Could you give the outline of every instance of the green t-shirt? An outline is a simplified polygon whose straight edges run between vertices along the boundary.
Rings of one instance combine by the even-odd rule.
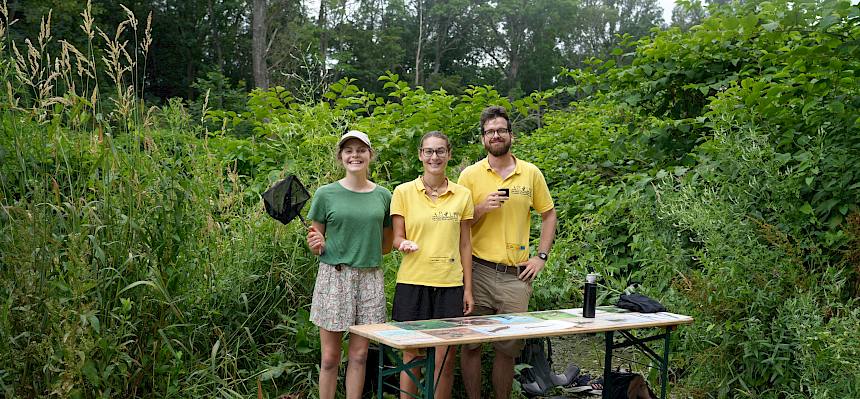
[[[318,188],[314,195],[308,217],[312,220],[325,225],[325,250],[320,259],[324,263],[335,265],[343,263],[356,268],[381,266],[382,261],[382,229],[391,226],[390,205],[392,195],[390,191],[378,185],[372,191],[364,193],[350,191],[342,186],[338,181]]]

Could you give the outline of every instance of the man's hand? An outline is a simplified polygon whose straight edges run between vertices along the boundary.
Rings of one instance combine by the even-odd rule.
[[[481,202],[477,204],[475,208],[476,214],[482,216],[488,212],[497,209],[501,207],[505,200],[510,199],[501,191],[497,191],[491,193]],[[478,217],[475,218],[477,221]]]
[[[469,314],[473,311],[474,303],[473,296],[471,290],[464,290],[463,312],[464,316]]]
[[[537,276],[544,267],[546,261],[545,261],[536,256],[530,258],[526,261],[519,264],[516,266],[525,266],[525,268],[518,276],[519,279],[528,282],[532,282]]]
[[[314,227],[310,227],[307,236],[307,242],[309,247],[314,254],[319,256],[324,252],[325,248],[325,239],[323,235]]]

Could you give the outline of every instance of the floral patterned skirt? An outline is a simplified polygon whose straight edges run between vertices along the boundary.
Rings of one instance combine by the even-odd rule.
[[[349,326],[356,325],[382,323],[386,321],[386,305],[384,289],[383,272],[380,267],[364,268],[355,268],[344,265],[331,265],[321,262],[319,268],[313,294],[310,319],[314,324],[323,329],[335,332],[347,331]]]

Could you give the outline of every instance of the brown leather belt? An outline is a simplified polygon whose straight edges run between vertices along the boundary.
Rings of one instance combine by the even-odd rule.
[[[485,260],[472,255],[473,262],[493,269],[498,272],[501,272],[511,274],[517,276],[525,269],[525,266],[513,266],[500,263],[496,263]]]

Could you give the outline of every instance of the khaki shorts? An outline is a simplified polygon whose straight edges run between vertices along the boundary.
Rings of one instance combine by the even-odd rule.
[[[340,271],[334,266],[321,262],[319,268],[313,294],[310,319],[317,326],[328,331],[339,332],[347,331],[349,326],[356,325],[382,323],[386,321],[386,305],[383,278],[383,272],[380,267],[366,268],[357,268],[341,265]]]
[[[484,315],[527,312],[530,297],[532,293],[532,284],[518,279],[515,275],[497,271],[483,265],[473,263],[472,288],[475,305],[471,315]],[[493,342],[494,350],[513,357],[518,357],[524,345],[523,339]],[[481,344],[469,344],[465,346],[471,350],[477,349]]]

